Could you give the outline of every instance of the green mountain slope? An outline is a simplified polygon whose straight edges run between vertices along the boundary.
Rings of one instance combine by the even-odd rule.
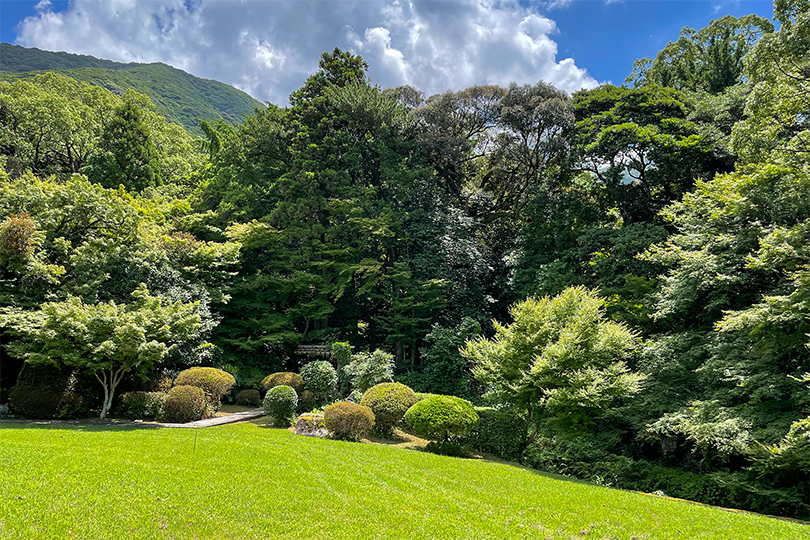
[[[11,81],[20,78],[28,78],[44,71],[55,71],[78,80],[104,87],[119,94],[130,88],[146,95],[154,102],[159,113],[196,134],[200,134],[197,119],[212,120],[220,119],[232,124],[241,122],[243,115],[252,113],[255,107],[261,108],[262,104],[244,92],[221,82],[199,78],[162,63],[143,64],[137,63],[120,63],[89,56],[27,48],[0,42],[0,80]]]

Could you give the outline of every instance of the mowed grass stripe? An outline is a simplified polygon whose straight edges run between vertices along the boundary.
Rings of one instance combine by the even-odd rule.
[[[454,459],[399,448],[297,437],[288,432],[245,423],[199,430],[194,451],[194,430],[29,426],[4,424],[0,428],[0,538],[63,539],[360,539],[401,538],[418,539],[601,538],[787,540],[810,538],[809,526],[752,514],[732,512],[558,479],[518,467],[486,461]]]

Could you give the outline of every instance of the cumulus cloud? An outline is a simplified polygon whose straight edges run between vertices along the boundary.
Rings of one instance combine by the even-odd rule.
[[[16,43],[24,46],[85,54],[125,62],[163,62],[202,77],[211,78],[235,85],[262,100],[284,105],[290,92],[301,86],[305,78],[316,70],[320,53],[338,47],[362,55],[369,64],[372,81],[384,87],[410,84],[428,95],[478,84],[536,83],[540,78],[570,92],[598,83],[571,58],[557,60],[556,23],[516,0],[421,1],[389,0],[316,0],[311,2],[250,0],[235,1],[217,0],[72,0],[64,11],[55,12],[46,0],[42,0],[37,13],[19,24]]]

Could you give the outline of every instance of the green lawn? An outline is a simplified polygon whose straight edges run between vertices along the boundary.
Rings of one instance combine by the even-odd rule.
[[[344,539],[433,538],[466,539],[551,538],[795,540],[810,538],[810,526],[744,513],[738,513],[552,478],[519,467],[485,461],[456,459],[382,445],[348,443],[295,436],[286,430],[270,429],[248,423],[198,430],[121,428],[0,424],[0,538],[107,539]]]

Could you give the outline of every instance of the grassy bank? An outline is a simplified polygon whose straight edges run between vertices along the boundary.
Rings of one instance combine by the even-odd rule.
[[[296,437],[287,431],[242,424],[198,430],[146,429],[0,424],[0,538],[153,539],[337,539],[390,538],[505,539],[509,538],[724,539],[810,539],[810,526],[755,515],[728,511],[552,478],[518,467],[479,460],[454,459],[398,448]]]

